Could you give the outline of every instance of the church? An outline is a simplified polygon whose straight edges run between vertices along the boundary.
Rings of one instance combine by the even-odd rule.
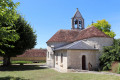
[[[85,29],[84,26],[84,19],[78,9],[77,10],[73,17],[72,18],[72,26],[70,30],[66,30],[62,29],[58,31],[46,42],[47,44],[47,51],[46,62],[48,66],[48,67],[53,68],[58,71],[64,72],[68,72],[76,70],[95,70],[99,68],[99,57],[100,57],[104,46],[111,46],[113,43],[113,38],[110,37],[95,27],[93,26],[89,27]]]

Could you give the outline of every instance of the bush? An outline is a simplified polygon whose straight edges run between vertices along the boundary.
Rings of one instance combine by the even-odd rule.
[[[111,66],[112,62],[116,61],[120,61],[120,39],[116,39],[118,40],[114,40],[114,44],[111,46],[107,46],[103,48],[103,52],[101,56],[100,57],[100,66],[102,70],[110,70],[111,68]]]

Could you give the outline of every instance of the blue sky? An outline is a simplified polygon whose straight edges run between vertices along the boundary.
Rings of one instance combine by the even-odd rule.
[[[114,38],[120,38],[120,0],[12,0],[15,2],[20,2],[20,6],[18,6],[17,10],[18,10],[20,14],[24,16],[24,17],[31,25],[36,32],[37,36],[37,46],[36,44],[35,48],[45,48],[47,47],[46,43],[48,39],[49,39],[60,29],[71,29],[71,19],[75,13],[76,12],[76,8],[78,8],[82,15],[85,21],[85,27],[86,27],[92,23],[92,21],[95,22],[98,20],[106,19],[111,25],[111,30],[112,30],[116,33],[116,37]]]

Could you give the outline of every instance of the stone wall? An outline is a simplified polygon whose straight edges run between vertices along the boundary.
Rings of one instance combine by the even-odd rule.
[[[98,67],[96,55],[100,53],[99,52],[98,50],[68,50],[67,52],[68,56],[67,54],[68,58],[68,63],[67,61],[68,66],[68,69],[78,69],[82,70],[82,56],[85,55],[86,59],[86,69],[88,69],[88,63],[90,62],[92,65],[93,70],[94,69]]]
[[[49,68],[50,67],[55,67],[55,63],[54,65],[55,61],[54,58],[55,58],[54,54],[54,50],[53,52],[54,48],[56,48],[60,47],[69,43],[63,42],[50,42],[48,43],[47,44],[47,51],[46,62]],[[49,56],[49,57],[48,58],[48,56]]]
[[[54,67],[54,53],[51,47],[51,45],[49,45],[48,44],[47,49],[46,62],[49,68],[50,67]]]
[[[55,51],[55,70],[56,69],[59,71],[66,72],[67,70],[67,50],[62,50],[58,51]],[[63,54],[63,62],[61,62],[61,54]],[[58,60],[56,60],[57,58],[56,57],[58,57]]]
[[[111,46],[113,43],[113,38],[109,38],[99,37],[92,37],[94,38],[90,38],[82,40],[83,41],[90,46],[95,47],[97,49],[99,49],[99,51],[102,51],[103,47],[106,46]]]

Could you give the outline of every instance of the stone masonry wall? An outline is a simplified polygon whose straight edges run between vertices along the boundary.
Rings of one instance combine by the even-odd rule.
[[[64,42],[50,42],[48,43],[47,44],[47,51],[46,62],[49,67],[55,67],[55,63],[54,65],[55,61],[54,58],[55,58],[53,49],[56,48],[60,47],[69,43]],[[48,56],[49,54],[49,58]],[[55,48],[52,48],[53,47]]]
[[[67,62],[68,66],[68,69],[78,69],[82,70],[82,56],[85,55],[86,59],[86,69],[88,69],[88,63],[90,62],[92,65],[93,70],[94,69],[98,67],[99,66],[95,64],[97,64],[96,60],[97,62],[96,58],[97,60],[96,55],[97,55],[99,51],[97,50],[69,50],[67,51],[68,55],[68,64]]]
[[[67,50],[62,50],[58,51],[55,51],[55,69],[57,69],[59,71],[66,72],[67,70]],[[61,54],[63,54],[63,62],[61,64]],[[56,60],[56,58],[58,55],[58,60]],[[57,55],[56,56],[56,54],[57,54]]]

